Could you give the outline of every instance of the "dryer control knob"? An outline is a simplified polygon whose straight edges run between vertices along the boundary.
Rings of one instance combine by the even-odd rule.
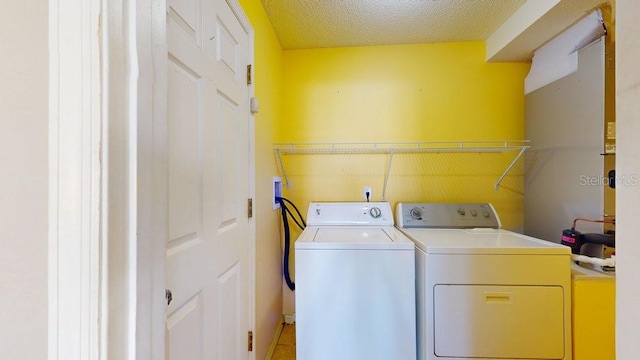
[[[416,207],[410,210],[410,215],[413,219],[418,220],[422,220],[422,214],[420,209]]]
[[[372,218],[376,219],[381,217],[382,213],[381,209],[377,207],[372,207],[369,211],[370,214]]]

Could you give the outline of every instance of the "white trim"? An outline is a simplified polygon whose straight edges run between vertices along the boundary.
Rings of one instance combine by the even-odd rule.
[[[130,258],[135,255],[129,252],[129,245],[135,239],[130,239],[130,214],[129,203],[131,182],[129,174],[130,152],[128,140],[130,119],[128,115],[129,67],[130,62],[127,39],[131,26],[129,22],[130,13],[127,0],[112,0],[103,2],[105,6],[102,27],[105,48],[103,80],[105,84],[103,94],[105,117],[104,135],[106,148],[103,159],[105,186],[104,198],[105,204],[105,237],[104,252],[106,273],[104,275],[105,286],[104,293],[105,300],[104,321],[108,323],[108,329],[103,335],[103,359],[132,359],[130,356],[135,328],[131,328],[131,318],[135,308],[131,305],[133,296],[130,290],[131,277]]]
[[[148,5],[149,0],[130,1],[124,0],[124,16],[123,22],[125,30],[124,34],[125,38],[124,44],[126,57],[125,93],[127,94],[125,114],[126,121],[125,126],[125,135],[123,143],[127,160],[125,167],[127,196],[125,205],[127,217],[125,222],[127,226],[125,232],[126,244],[124,248],[128,255],[127,262],[127,288],[129,312],[127,319],[127,329],[130,335],[136,334],[136,341],[128,346],[127,359],[146,359],[137,355],[138,351],[144,352],[144,346],[138,346],[138,343],[144,345],[146,338],[137,331],[138,309],[142,312],[145,308],[137,305],[145,298],[137,299],[137,294],[142,272],[137,271],[144,266],[144,254],[139,253],[137,248],[143,246],[146,239],[145,235],[139,233],[139,217],[145,215],[139,212],[138,161],[139,148],[138,141],[138,127],[145,119],[139,119],[139,107],[144,108],[146,104],[141,104],[139,97],[141,90],[146,84],[139,76],[140,67],[146,65],[141,63],[137,49],[138,45],[139,27],[147,25],[144,21],[138,21],[138,16],[150,16],[143,11],[138,12],[138,6]]]
[[[155,207],[148,200],[156,190],[151,186],[152,170],[157,164],[152,163],[152,153],[157,130],[153,128],[153,119],[164,105],[156,103],[157,84],[162,82],[162,65],[157,65],[167,54],[163,30],[166,1],[160,0],[111,0],[105,3],[103,30],[107,49],[105,60],[105,115],[109,120],[104,130],[108,147],[104,157],[105,169],[104,177],[108,180],[104,200],[108,205],[107,226],[108,240],[104,252],[108,253],[108,283],[105,295],[109,302],[104,313],[108,318],[108,332],[104,333],[103,359],[155,360],[164,358],[164,300],[161,293],[154,293],[155,288],[164,287],[164,272],[152,271],[158,266],[164,271],[164,248],[158,251],[158,246],[164,247],[162,229],[152,228]]]
[[[250,56],[251,54],[250,60],[253,61],[253,55],[254,51],[253,44],[253,37],[254,31],[252,26],[250,22],[238,0],[225,0],[230,8],[233,12],[238,20],[245,31],[250,37]],[[252,84],[250,91],[254,90]]]
[[[153,70],[144,75],[143,79],[149,78],[148,88],[150,112],[148,126],[151,132],[149,151],[154,154],[152,163],[148,164],[152,187],[150,191],[152,211],[148,223],[150,236],[148,245],[149,253],[148,266],[150,274],[147,281],[151,284],[148,291],[150,312],[148,321],[150,328],[149,346],[151,355],[148,359],[165,359],[166,303],[163,290],[166,285],[166,238],[168,234],[167,228],[157,226],[157,224],[168,224],[166,205],[168,189],[168,183],[152,181],[156,174],[164,174],[168,173],[167,124],[168,57],[167,38],[166,34],[167,12],[165,0],[151,0],[150,28],[148,32],[153,44],[148,44],[147,56],[149,68]],[[138,286],[138,296],[146,295],[141,292]],[[164,119],[159,124],[155,119]],[[152,291],[159,290],[159,294]],[[162,205],[156,202],[163,201]]]
[[[59,334],[58,329],[58,283],[58,222],[58,171],[57,160],[59,156],[58,151],[59,91],[57,87],[59,82],[59,50],[57,45],[58,41],[58,26],[59,22],[57,8],[57,1],[49,1],[49,114],[48,155],[49,159],[48,190],[49,195],[48,216],[48,341],[48,359],[57,359]]]
[[[101,36],[102,50],[101,57],[102,61],[101,74],[101,92],[102,102],[101,117],[106,120],[102,122],[102,149],[101,158],[102,162],[101,166],[102,172],[101,200],[102,206],[101,218],[102,224],[100,231],[103,240],[100,245],[100,280],[99,295],[102,300],[100,304],[100,315],[99,354],[98,359],[108,359],[109,334],[108,330],[109,318],[109,250],[109,214],[108,210],[109,198],[109,143],[108,139],[109,131],[109,91],[108,93],[109,83],[108,75],[109,69],[109,57],[108,42],[110,38],[105,21],[109,13],[107,4],[103,1],[101,9]]]
[[[249,220],[249,260],[248,269],[249,273],[248,316],[248,330],[252,330],[254,334],[254,344],[257,344],[256,337],[261,335],[256,333],[255,328],[256,323],[255,319],[256,315],[256,255],[256,215]],[[253,27],[250,22],[238,0],[226,0],[228,5],[238,20],[248,36],[248,46],[249,50],[248,59],[248,64],[251,64],[251,73],[252,84],[249,85],[247,102],[255,96],[255,33]],[[249,162],[248,166],[249,188],[248,192],[250,198],[254,199],[254,209],[257,209],[255,185],[256,173],[255,150],[255,117],[253,112],[249,110]],[[248,354],[250,360],[255,360],[256,356],[256,350],[254,345],[254,350]]]
[[[256,305],[256,267],[257,255],[256,250],[257,246],[256,241],[256,215],[249,220],[249,237],[249,296],[248,300],[250,308],[248,315],[249,320],[248,324],[254,333],[254,337],[258,336],[255,331]],[[255,202],[256,196],[256,183],[255,138],[255,117],[253,112],[249,111],[249,169],[248,173],[249,179],[249,195]],[[248,31],[249,47],[249,63],[252,64],[252,72],[251,77],[253,80],[249,88],[249,100],[254,98],[255,88],[254,35],[253,28],[249,27]],[[253,350],[250,354],[250,359],[254,360],[256,357],[255,345]],[[258,207],[254,205],[254,210]],[[254,345],[257,343],[254,339]]]
[[[270,360],[272,359],[274,353],[279,341],[279,339],[283,331],[285,324],[284,325],[284,320],[281,319],[277,326],[271,342],[266,354],[265,359]]]
[[[101,0],[89,0],[82,2],[49,0],[49,214],[49,249],[48,310],[49,314],[48,337],[48,359],[91,360],[100,358],[102,333],[106,326],[101,320],[102,259],[101,242],[102,220],[102,172],[101,155],[104,149],[102,142],[101,61],[101,37],[100,28]]]
[[[132,193],[135,189],[135,195],[131,197],[130,210],[137,217],[131,219],[137,230],[130,235],[137,240],[131,243],[132,260],[135,266],[131,268],[131,278],[135,287],[130,288],[135,297],[132,304],[136,309],[134,321],[135,339],[131,345],[135,350],[130,359],[165,359],[166,302],[164,298],[166,247],[167,229],[156,224],[167,224],[166,204],[158,204],[157,200],[165,202],[168,190],[165,182],[157,181],[167,172],[166,153],[167,71],[166,0],[137,0],[135,8],[131,9],[135,23],[135,30],[129,35],[131,43],[130,50],[136,76],[131,79],[130,96],[130,115],[134,120],[130,126],[131,171]]]

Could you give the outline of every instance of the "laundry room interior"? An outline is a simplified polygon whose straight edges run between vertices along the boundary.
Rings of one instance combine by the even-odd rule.
[[[634,217],[640,213],[640,36],[640,1],[582,0],[29,0],[5,2],[0,25],[3,38],[0,162],[5,171],[0,178],[0,233],[3,241],[0,352],[5,359],[43,359],[400,360],[474,359],[636,360],[640,351],[640,270],[640,222]]]
[[[277,192],[295,204],[304,216],[310,202],[363,202],[363,187],[371,187],[371,201],[389,201],[393,207],[399,202],[463,202],[492,203],[502,222],[502,228],[521,233],[525,231],[526,172],[536,166],[536,144],[526,137],[525,80],[531,69],[531,58],[514,61],[487,61],[487,43],[481,41],[295,49],[283,49],[277,36],[287,29],[275,29],[262,3],[247,0],[241,2],[255,28],[256,96],[260,102],[260,110],[256,115],[257,207],[263,216],[258,224],[257,252],[258,262],[276,268],[281,268],[283,235],[280,213],[272,208],[273,194]],[[593,144],[576,141],[574,150],[601,165],[599,171],[590,175],[604,174],[615,167],[615,151],[605,155],[605,143],[616,145],[610,130],[615,119],[615,94],[613,49],[615,32],[611,2],[593,2],[589,10],[601,9],[608,32],[603,41],[606,49],[603,53],[601,115]],[[603,324],[597,334],[579,326],[588,326],[583,318],[576,318],[574,345],[583,342],[580,336],[598,340],[597,348],[574,355],[574,359],[615,359],[614,328],[615,276],[606,275],[579,287],[588,309],[595,301],[602,311],[598,315]],[[295,296],[279,275],[261,270],[257,275],[257,324],[266,324],[264,331],[280,322],[295,323]],[[600,183],[590,188],[600,198],[591,200],[578,199],[574,205],[553,203],[553,193],[571,192],[561,173],[555,175],[557,183],[547,190],[548,200],[558,207],[546,216],[565,219],[582,217],[615,218],[615,190]],[[470,147],[469,151],[410,151],[394,153],[372,150],[378,147]],[[263,346],[268,342],[270,355],[287,349],[274,350],[279,330],[274,338],[260,338]],[[542,130],[551,135],[567,127],[552,124]],[[291,225],[291,249],[301,230]],[[562,150],[572,146],[571,139],[562,144],[544,144]],[[586,229],[603,232],[602,225],[588,225]],[[289,262],[291,275],[295,273],[295,260],[292,255]],[[579,132],[581,118],[568,128]],[[561,231],[557,231],[549,241],[560,242]],[[484,146],[499,149],[487,152],[475,149]],[[583,303],[578,303],[575,310],[584,311]],[[522,141],[513,146],[507,141]],[[585,212],[573,211],[582,206]],[[584,11],[575,21],[588,14]],[[580,185],[572,178],[576,189]],[[611,223],[605,229],[615,229]]]
[[[581,135],[582,119],[578,114],[566,126],[556,122],[567,113],[545,117],[552,119],[538,129],[527,129],[525,81],[532,68],[531,57],[514,60],[489,60],[485,41],[326,47],[286,49],[277,37],[296,30],[284,28],[278,17],[291,16],[273,3],[244,0],[242,4],[255,29],[255,87],[260,109],[256,116],[256,210],[259,217],[257,233],[256,316],[258,348],[267,350],[267,357],[286,358],[285,353],[295,353],[295,340],[277,346],[277,340],[286,324],[295,324],[295,294],[282,279],[283,230],[280,210],[275,210],[274,193],[289,200],[305,215],[310,202],[364,202],[363,188],[371,188],[371,201],[388,201],[394,209],[398,202],[469,203],[489,203],[494,206],[504,229],[533,236],[543,219],[531,217],[535,229],[527,228],[526,217],[528,181],[543,183],[546,189],[531,189],[551,206],[543,217],[561,219],[545,230],[546,240],[559,243],[563,230],[571,227],[571,219],[582,217],[615,220],[615,191],[599,178],[597,185],[580,186],[574,174],[546,174],[535,167],[550,162],[549,150],[560,156],[584,158],[600,167],[595,174],[580,168],[579,173],[595,178],[615,168],[615,75],[614,67],[615,2],[592,1],[557,32],[545,34],[545,43],[594,10],[600,9],[608,34],[602,38],[602,67],[596,95],[602,97],[587,113],[596,111],[595,138]],[[573,359],[615,359],[615,273],[574,275]],[[614,224],[579,224],[587,233],[615,230]],[[573,203],[561,203],[563,193],[573,193],[567,186],[577,188]],[[544,141],[538,133],[552,137],[576,136],[563,142]],[[295,240],[302,231],[290,223],[292,255]],[[527,171],[534,171],[537,176],[554,178],[556,182],[527,178]],[[291,255],[288,262],[295,282],[295,257]],[[595,333],[592,328],[593,320],[602,323]],[[526,136],[536,132],[538,143]],[[581,190],[590,191],[585,197]]]

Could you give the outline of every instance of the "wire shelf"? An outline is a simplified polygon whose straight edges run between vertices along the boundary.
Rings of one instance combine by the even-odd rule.
[[[518,152],[514,159],[495,183],[495,189],[498,190],[501,182],[530,145],[530,140],[498,140],[494,141],[444,141],[410,142],[341,143],[274,143],[274,151],[278,160],[287,189],[289,185],[282,157],[286,155],[311,155],[352,154],[356,155],[377,154],[385,154],[389,156],[388,165],[385,177],[383,192],[384,196],[394,154],[446,153],[498,153],[510,151]]]

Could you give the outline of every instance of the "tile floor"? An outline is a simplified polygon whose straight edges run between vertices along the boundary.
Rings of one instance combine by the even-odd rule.
[[[284,324],[283,329],[280,336],[276,347],[271,360],[296,360],[295,352],[296,354],[295,335],[295,324]]]

